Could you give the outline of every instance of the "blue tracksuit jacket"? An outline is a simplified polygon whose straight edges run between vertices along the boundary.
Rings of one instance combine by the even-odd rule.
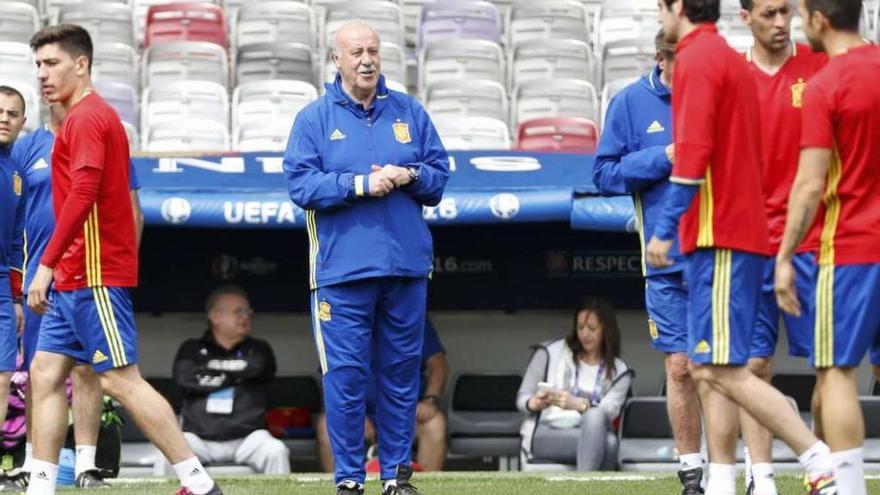
[[[352,100],[342,89],[339,75],[335,82],[326,84],[327,93],[298,113],[293,125],[283,163],[290,197],[293,203],[307,211],[307,227],[310,244],[310,284],[312,289],[367,278],[392,276],[405,277],[427,277],[433,265],[432,237],[422,216],[422,205],[434,206],[439,203],[449,175],[448,156],[424,108],[413,98],[404,93],[388,90],[381,75],[374,105],[367,110]],[[369,197],[368,178],[373,164],[415,167],[420,171],[417,181],[382,198]]]
[[[25,197],[26,185],[24,179],[25,175],[22,168],[10,157],[10,147],[0,147],[0,275],[5,275],[12,269],[19,271],[23,271],[23,235],[25,212]],[[5,287],[2,289],[9,290],[8,283],[4,282]]]
[[[619,92],[610,102],[603,131],[595,159],[593,181],[603,195],[632,194],[640,227],[640,235],[643,257],[643,269],[648,276],[656,274],[671,273],[683,270],[677,239],[669,256],[676,262],[670,267],[659,269],[644,265],[644,247],[651,238],[663,212],[663,200],[670,186],[668,180],[672,165],[666,157],[665,147],[672,142],[671,93],[661,82],[659,67],[655,67],[653,71]]]

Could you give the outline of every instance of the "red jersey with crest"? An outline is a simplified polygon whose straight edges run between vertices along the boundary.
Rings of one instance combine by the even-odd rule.
[[[762,182],[768,219],[771,249],[774,253],[778,251],[784,231],[789,196],[798,167],[800,148],[802,98],[807,81],[827,63],[828,58],[824,53],[814,52],[805,44],[793,44],[791,55],[774,75],[769,75],[752,58],[750,50],[745,54],[757,86],[761,114],[762,134]],[[815,222],[799,248],[799,252],[816,252],[819,246],[819,223]]]
[[[84,97],[68,111],[54,144],[51,170],[54,212],[57,220],[54,232],[40,263],[54,269],[56,289],[66,291],[99,286],[133,287],[137,285],[138,264],[134,220],[129,187],[130,158],[128,140],[118,114],[97,94],[93,92]]]
[[[880,46],[863,44],[831,58],[827,65],[808,82],[804,95],[801,148],[822,148],[832,150],[832,158],[827,174],[823,201],[826,209],[822,219],[819,262],[824,265],[845,264],[880,263],[880,138]]]
[[[699,185],[700,189],[688,211],[682,216],[680,227],[680,244],[683,254],[699,248],[727,248],[762,255],[769,255],[768,227],[761,184],[761,125],[757,91],[746,60],[719,35],[714,24],[701,24],[677,43],[672,100],[675,159],[670,180],[678,183]]]

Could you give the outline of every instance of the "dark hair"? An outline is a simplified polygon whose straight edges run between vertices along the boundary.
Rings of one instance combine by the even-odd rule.
[[[740,5],[742,9],[747,11],[751,11],[754,6],[754,2],[751,0],[740,0]]]
[[[21,101],[22,105],[22,113],[24,114],[26,110],[26,105],[25,100],[22,94],[16,89],[10,86],[4,85],[0,85],[0,94],[11,96],[16,96]]]
[[[237,285],[228,284],[230,285],[225,285],[215,288],[208,296],[206,302],[206,312],[209,313],[216,307],[220,298],[227,295],[232,295],[239,296],[247,301],[248,297],[246,291]]]
[[[572,331],[565,339],[566,343],[573,353],[576,363],[584,349],[583,348],[577,334],[578,330],[578,316],[583,310],[595,313],[602,327],[602,339],[600,353],[605,366],[607,379],[611,379],[615,370],[615,360],[620,354],[620,333],[614,308],[608,299],[596,297],[586,297],[574,313],[574,319]]]
[[[836,30],[845,31],[858,32],[859,28],[862,5],[862,0],[806,0],[807,13],[811,14],[816,11],[822,13],[828,20],[832,28]]]
[[[717,22],[720,17],[720,0],[680,0],[683,4],[684,13],[689,20],[693,23]],[[666,7],[669,8],[678,0],[664,0]]]
[[[655,37],[655,47],[656,51],[662,55],[662,57],[668,61],[674,60],[675,56],[675,44],[667,42],[665,39],[665,34],[663,30],[664,29],[660,29]]]
[[[48,26],[41,29],[33,35],[30,41],[30,47],[34,52],[43,46],[50,44],[57,43],[61,49],[69,54],[74,58],[81,56],[87,56],[90,71],[93,58],[93,46],[91,38],[88,32],[83,27],[72,24],[59,24],[61,25]]]

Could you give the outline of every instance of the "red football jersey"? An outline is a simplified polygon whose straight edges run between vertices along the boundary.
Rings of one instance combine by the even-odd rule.
[[[57,221],[55,230],[42,259],[43,264],[54,268],[56,289],[66,291],[99,286],[133,287],[137,285],[138,264],[133,213],[129,188],[129,152],[127,136],[116,112],[98,94],[91,92],[70,109],[56,138],[52,154],[51,172],[54,210]],[[96,199],[90,204],[81,205],[67,199],[80,197],[72,177],[83,169],[98,173],[100,180],[93,185],[98,189]],[[63,214],[63,208],[78,210],[75,214]]]
[[[823,219],[819,264],[855,264],[880,262],[880,138],[880,47],[873,45],[863,45],[831,58],[827,65],[808,83],[804,96],[801,147],[832,149],[832,159],[827,175],[823,199],[826,210]]]
[[[827,54],[812,51],[808,45],[794,43],[791,55],[774,76],[769,74],[752,61],[751,50],[747,52],[746,57],[757,85],[762,127],[762,182],[768,219],[771,249],[774,253],[779,250],[785,226],[788,200],[797,170],[799,160],[800,144],[802,96],[808,80],[828,62]],[[815,222],[799,248],[799,252],[818,252],[820,224]]]
[[[683,215],[680,225],[680,244],[683,254],[699,248],[725,248],[769,256],[768,224],[762,194],[760,144],[761,123],[756,87],[746,60],[729,46],[713,24],[702,24],[677,43],[672,100],[675,160],[670,181],[701,186],[688,212]]]

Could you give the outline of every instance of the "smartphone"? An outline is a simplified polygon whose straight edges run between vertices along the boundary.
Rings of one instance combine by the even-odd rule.
[[[551,383],[547,382],[540,382],[539,381],[538,386],[539,391],[546,391],[544,392],[552,393],[556,392],[556,390]]]

